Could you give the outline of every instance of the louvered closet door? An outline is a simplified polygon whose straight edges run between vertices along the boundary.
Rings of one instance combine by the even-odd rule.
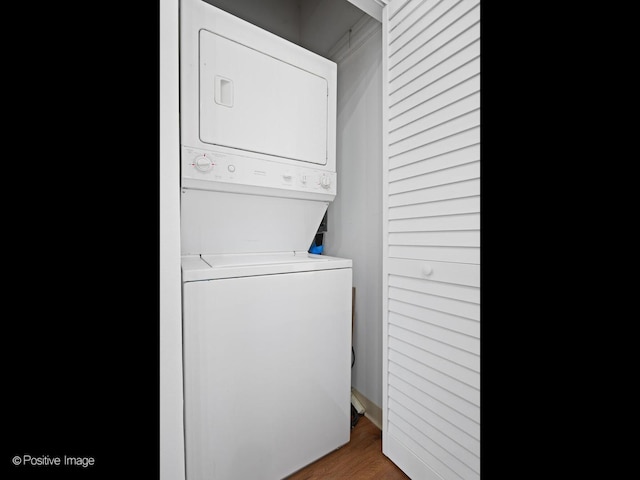
[[[384,47],[385,101],[384,228],[383,425],[383,451],[413,479],[478,479],[480,475],[480,84],[480,1],[466,0],[391,0],[383,11]]]

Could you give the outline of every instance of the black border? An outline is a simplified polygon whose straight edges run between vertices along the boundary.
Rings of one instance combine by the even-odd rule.
[[[159,3],[97,4],[67,2],[7,8],[4,23],[20,25],[26,18],[28,28],[5,32],[8,51],[4,59],[7,84],[3,110],[5,166],[4,197],[5,267],[3,356],[5,405],[4,446],[2,464],[5,478],[60,475],[69,478],[100,475],[114,478],[144,473],[137,478],[159,478]],[[13,457],[78,456],[94,458],[96,464],[86,467],[13,466]]]

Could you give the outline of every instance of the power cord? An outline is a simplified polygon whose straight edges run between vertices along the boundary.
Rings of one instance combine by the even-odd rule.
[[[351,429],[353,429],[362,415],[360,415],[352,403],[351,406]],[[352,369],[355,363],[355,351],[353,345],[352,347],[352,363],[351,365]]]
[[[353,404],[351,404],[351,429],[353,429],[358,422],[359,420],[363,415],[359,414]]]

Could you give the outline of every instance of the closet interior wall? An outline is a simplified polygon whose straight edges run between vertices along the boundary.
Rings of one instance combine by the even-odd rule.
[[[353,259],[353,284],[356,290],[353,342],[356,360],[352,369],[352,386],[376,406],[382,406],[382,305],[380,293],[382,289],[382,166],[382,111],[381,54],[382,36],[380,23],[367,16],[357,23],[332,58],[338,65],[337,151],[338,193],[328,212],[328,231],[325,237],[325,250],[329,256],[342,256]]]

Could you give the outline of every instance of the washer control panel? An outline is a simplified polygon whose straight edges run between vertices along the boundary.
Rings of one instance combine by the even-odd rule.
[[[231,184],[248,185],[332,194],[336,195],[336,173],[302,166],[283,164],[267,160],[185,147],[181,148],[182,179],[204,180]]]

